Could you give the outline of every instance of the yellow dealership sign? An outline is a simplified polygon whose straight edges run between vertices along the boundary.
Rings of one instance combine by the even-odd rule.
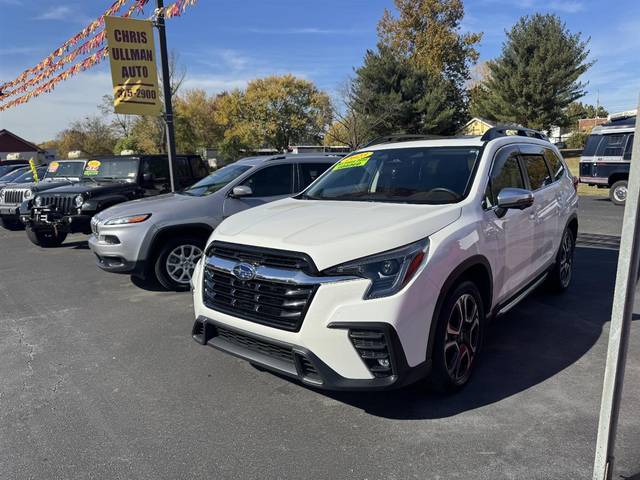
[[[115,112],[122,114],[149,115],[160,115],[162,111],[158,86],[158,79],[155,60],[155,48],[152,22],[147,20],[140,20],[117,17],[105,17],[105,23],[111,69]]]

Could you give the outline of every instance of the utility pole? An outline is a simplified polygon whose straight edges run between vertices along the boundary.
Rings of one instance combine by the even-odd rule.
[[[640,141],[634,141],[628,184],[617,270],[604,379],[593,475],[593,480],[611,480],[614,468],[614,452],[622,393],[636,286],[638,281],[638,274],[640,255]],[[640,139],[640,123],[636,118],[635,131],[635,138]]]
[[[169,67],[165,27],[164,8],[163,0],[157,0],[157,8],[159,12],[156,21],[156,26],[158,30],[160,47],[161,67],[162,71],[163,87],[165,110],[165,117],[167,140],[167,149],[169,164],[169,174],[171,191],[175,192],[175,179],[174,170],[176,154],[173,114],[171,92],[171,84]]]

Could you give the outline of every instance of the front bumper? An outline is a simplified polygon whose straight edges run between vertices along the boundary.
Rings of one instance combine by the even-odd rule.
[[[84,214],[66,215],[49,208],[34,208],[29,217],[24,216],[23,221],[26,225],[36,230],[46,230],[54,228],[58,231],[68,233],[83,233],[87,234],[91,233],[90,222],[93,214]]]
[[[88,240],[89,247],[96,256],[98,267],[105,271],[115,273],[130,273],[143,276],[146,270],[146,258],[144,258],[143,249],[147,235],[150,231],[148,227],[140,225],[108,226],[101,225],[94,225],[93,233]]]
[[[324,362],[308,348],[302,346],[279,341],[237,329],[200,315],[195,321],[192,331],[192,336],[195,341],[203,345],[207,345],[274,372],[296,379],[306,385],[327,390],[382,390],[399,388],[415,382],[429,375],[431,363],[426,361],[414,367],[409,367],[397,333],[388,323],[366,324],[367,329],[382,332],[386,337],[394,374],[381,378],[361,379],[345,378]],[[361,329],[365,324],[359,323],[333,323],[330,328],[348,330],[352,328]]]
[[[15,220],[19,220],[20,215],[19,206],[13,205],[4,205],[0,204],[0,217],[4,219]]]

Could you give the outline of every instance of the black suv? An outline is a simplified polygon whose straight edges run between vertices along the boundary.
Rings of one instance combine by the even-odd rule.
[[[32,243],[44,247],[51,247],[60,245],[69,233],[91,233],[90,221],[95,214],[107,208],[122,202],[169,192],[170,188],[168,160],[167,155],[131,155],[121,156],[98,157],[87,161],[80,183],[51,189],[34,197],[32,210],[23,213],[22,219],[25,224],[28,238]],[[210,171],[202,159],[195,155],[181,155],[176,158],[175,177],[176,188],[182,189],[207,176]]]

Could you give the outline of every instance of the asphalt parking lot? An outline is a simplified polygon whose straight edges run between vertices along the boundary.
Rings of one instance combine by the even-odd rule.
[[[0,231],[0,479],[371,479],[575,479],[591,477],[612,292],[616,265],[615,237],[590,237],[577,248],[574,284],[564,296],[535,294],[491,326],[482,363],[469,387],[455,397],[438,396],[414,387],[402,391],[379,393],[325,393],[312,390],[272,374],[261,372],[242,361],[197,344],[189,337],[193,320],[190,294],[161,293],[149,285],[137,286],[127,276],[109,275],[97,269],[83,236],[71,236],[62,248],[42,250],[27,242],[24,232]],[[640,479],[640,321],[633,324],[614,478]],[[581,232],[617,236],[623,209],[597,199],[582,199]]]

